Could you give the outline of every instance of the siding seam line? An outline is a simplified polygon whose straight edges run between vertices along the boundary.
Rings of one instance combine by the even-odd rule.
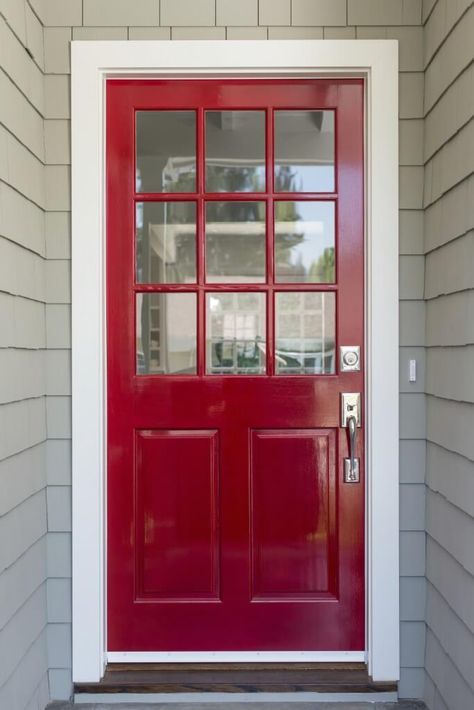
[[[440,201],[443,197],[447,195],[453,190],[467,180],[469,180],[474,174],[474,168],[471,172],[462,177],[461,179],[451,185],[433,201],[427,204],[422,208],[415,208],[420,209],[427,210]]]
[[[455,243],[460,240],[464,237],[470,234],[474,231],[474,225],[468,228],[463,232],[456,235],[448,241],[437,245],[431,248],[427,251],[423,255],[428,256],[437,252],[445,248],[449,248],[449,246]],[[468,290],[472,290],[473,286]]]
[[[469,63],[462,67],[458,73],[437,98],[427,111],[424,102],[424,111],[425,109],[424,118],[428,116],[450,89],[450,88],[454,86],[459,79],[465,72],[469,70],[474,62],[472,59]]]
[[[449,710],[448,706],[437,684],[434,679],[431,675],[426,668],[426,647],[425,649],[425,672],[432,684],[434,688],[436,693],[441,699],[445,707]],[[445,653],[444,649],[440,643],[436,636],[432,631],[430,627],[428,627],[429,631],[435,637],[443,652]],[[436,703],[436,697],[435,700]]]
[[[438,54],[440,50],[444,45],[456,28],[461,23],[465,16],[469,13],[471,9],[474,5],[473,1],[464,11],[456,21],[442,38],[440,44],[438,44],[434,52],[424,67],[425,73],[431,65],[434,59]]]
[[[469,570],[464,567],[460,561],[435,538],[431,534],[427,533],[427,539],[429,538],[432,544],[438,548],[450,558],[461,570],[467,574],[474,580],[474,576]],[[427,571],[426,576],[427,581],[433,586],[435,586],[432,580]],[[450,602],[447,602],[452,609]],[[438,593],[440,593],[438,589]]]
[[[470,690],[474,695],[474,687],[469,683],[465,677],[461,672],[458,666],[446,649],[438,635],[435,632],[431,626],[425,622],[427,627],[430,631],[431,634],[435,637],[442,649],[445,655],[448,657],[459,676],[460,676]],[[433,584],[432,586],[436,589]]]
[[[7,72],[4,66],[0,65],[0,69],[2,73],[14,87],[18,92],[33,109],[44,122],[45,119],[44,114],[40,111],[38,107],[32,102],[30,98],[22,89],[17,83],[13,77]],[[43,76],[44,79],[44,73]]]
[[[45,207],[40,205],[34,200],[30,197],[26,195],[14,185],[10,184],[7,180],[0,178],[0,183],[5,185],[16,192],[20,196],[27,201],[32,204],[44,213],[51,211],[45,209]],[[62,210],[63,213],[66,210]],[[70,210],[66,211],[70,213]],[[56,211],[61,211],[59,210],[53,210]]]
[[[0,352],[9,350],[13,350],[21,352],[44,352],[49,349],[45,347],[32,348],[22,347],[15,345],[10,346],[6,345],[7,346],[0,346]],[[50,348],[53,350],[65,350],[68,348]],[[11,294],[4,294],[6,295],[15,298],[15,296],[11,296]],[[4,293],[1,290],[0,293]],[[5,459],[0,459],[1,461]],[[27,300],[29,299],[24,299]]]
[[[472,122],[474,121],[474,113],[460,126],[456,129],[454,133],[450,134],[442,144],[428,157],[424,156],[424,164],[423,162],[424,168],[448,145]]]
[[[44,29],[44,26],[42,18],[40,17],[31,3],[31,0],[26,0],[27,4],[32,12],[34,14],[41,25],[42,29]]]
[[[17,607],[13,613],[2,627],[0,627],[0,635],[4,631],[9,624],[15,620],[15,618],[38,591],[43,585],[46,591],[47,576],[45,576],[27,597],[23,601],[19,607]],[[25,654],[21,657],[23,658]]]
[[[8,21],[5,15],[0,11],[0,16],[3,20],[13,36],[14,36],[29,59],[38,69],[44,76],[44,71],[41,67],[37,62],[34,56],[28,52],[26,46],[21,39],[16,33],[15,31]],[[26,21],[25,24],[26,27]]]
[[[424,300],[428,303],[430,303],[442,298],[449,298],[450,296],[454,296],[463,293],[469,293],[473,291],[474,287],[470,286],[471,287],[466,287],[451,291],[434,295],[431,297],[425,296]],[[473,343],[463,343],[463,345],[468,345]],[[469,230],[468,234],[473,231],[474,230]]]
[[[423,118],[426,119],[432,112],[450,89],[455,86],[455,85],[464,74],[471,68],[474,63],[474,59],[467,64],[463,67],[455,77],[451,83],[446,87],[437,99],[424,114]]]
[[[46,442],[49,439],[45,438],[37,441],[30,445],[20,449],[4,457],[1,461],[5,461],[12,457],[22,453],[31,449]],[[43,396],[38,398],[30,398],[26,400],[19,400],[22,401],[30,401],[33,399],[45,399],[45,397]],[[7,404],[6,407],[11,405]]]
[[[40,253],[35,251],[29,247],[26,246],[5,235],[0,231],[0,238],[12,244],[16,247],[25,251],[41,259],[45,262],[48,260],[46,256]]]
[[[0,289],[0,293],[4,294],[8,296],[23,298],[25,300],[36,303],[44,305],[51,305],[48,301],[43,300],[24,295],[20,293],[16,293],[5,289]],[[29,399],[35,399],[35,397],[30,397]],[[45,349],[43,348],[36,348],[39,349]]]
[[[20,660],[15,667],[8,677],[3,682],[1,687],[3,688],[8,682],[12,677],[19,667],[21,662],[27,655],[43,633],[46,633],[47,627],[47,620],[45,624],[41,629],[30,645],[29,645],[23,654]],[[48,659],[46,659],[47,664],[49,665]]]
[[[6,571],[11,569],[27,554],[31,551],[34,546],[35,546],[44,539],[46,544],[47,540],[47,531],[42,536],[38,538],[25,550],[16,558],[16,560],[3,569],[2,575]],[[44,582],[49,578],[46,576]]]
[[[46,490],[47,486],[46,482],[43,486],[33,493],[20,501],[16,504],[4,514],[0,516],[0,520],[5,520],[15,511],[19,508],[24,505],[29,501],[37,497],[44,492],[44,497],[45,507],[47,511],[47,505]],[[35,539],[33,543],[31,543],[29,547],[30,547],[43,537],[48,532],[47,525],[45,531],[41,536]],[[11,564],[4,568],[4,570],[9,569],[16,561],[19,557],[18,556]],[[20,558],[23,554],[25,553],[21,553]]]
[[[14,134],[4,123],[0,122],[0,126],[2,127],[4,131],[14,138],[15,142],[24,148],[31,155],[36,159],[39,164],[40,162],[40,167],[44,168],[47,164],[40,158],[25,144],[19,139],[19,137]],[[41,208],[44,210],[46,208]]]
[[[429,444],[433,445],[438,446],[446,451],[446,452],[459,456],[464,459],[469,463],[474,463],[474,460],[463,454],[458,451],[451,449],[450,449],[438,442],[432,439],[428,438],[426,440]],[[429,396],[433,396],[431,395],[426,395]],[[453,506],[456,507],[458,506]]]
[[[468,518],[474,525],[474,518],[471,513],[468,512],[455,503],[443,493],[440,491],[432,488],[427,481],[426,486],[430,494],[434,497],[438,497],[440,498],[451,507],[456,509],[459,512]],[[466,567],[466,571],[472,576],[474,576],[470,571]],[[433,538],[433,535],[427,531],[427,535]]]
[[[423,23],[423,20],[421,24],[424,27],[431,16],[434,10],[438,4],[439,0],[435,0],[435,1]]]
[[[28,701],[28,703],[32,703],[31,702],[37,693],[44,679],[46,680],[48,687],[48,691],[49,693],[49,688],[48,665],[47,658],[46,661],[46,667],[39,683],[34,687],[33,692]],[[38,639],[36,639],[35,644],[36,642]],[[47,645],[47,640],[46,643]]]

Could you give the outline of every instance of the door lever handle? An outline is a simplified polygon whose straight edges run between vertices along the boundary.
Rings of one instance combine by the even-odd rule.
[[[360,479],[359,460],[356,456],[357,452],[357,428],[361,426],[361,402],[360,393],[341,393],[341,427],[347,428],[349,437],[349,457],[344,459],[344,482],[349,483],[357,483]]]
[[[349,457],[350,467],[351,481],[355,475],[356,477],[356,458],[355,458],[357,438],[357,421],[355,415],[350,415],[347,420],[347,425],[349,432]]]

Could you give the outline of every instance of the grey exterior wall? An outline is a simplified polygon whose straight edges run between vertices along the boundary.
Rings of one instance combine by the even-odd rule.
[[[48,700],[47,584],[47,465],[47,384],[48,356],[46,352],[46,289],[45,184],[43,60],[43,27],[35,12],[35,3],[1,0],[0,5],[0,449],[0,707],[10,710],[42,709]]]
[[[71,39],[193,39],[395,38],[400,41],[400,140],[401,229],[400,240],[401,298],[401,482],[401,622],[402,670],[400,693],[406,697],[422,697],[424,688],[425,513],[424,472],[425,465],[424,322],[423,280],[424,276],[423,236],[423,51],[422,0],[259,0],[121,0],[50,0],[43,15],[47,106],[46,115],[46,162],[51,172],[47,208],[50,221],[47,233],[52,247],[48,253],[50,302],[47,326],[53,377],[48,392],[49,474],[56,487],[49,491],[51,533],[58,555],[54,570],[54,609],[67,590],[70,561],[69,482],[70,478],[69,275],[69,70],[69,43]],[[69,692],[70,674],[70,604],[62,604],[52,619],[51,696],[59,699]],[[420,379],[415,385],[408,383],[407,360],[414,357],[419,360]]]
[[[426,270],[425,275],[426,319],[427,466],[426,473],[427,587],[426,626],[426,700],[430,709],[462,710],[474,707],[474,378],[474,9],[472,0],[440,0],[424,3],[425,41],[425,139],[424,143],[425,181],[424,189]]]
[[[395,38],[400,42],[400,377],[401,437],[400,445],[401,665],[400,695],[426,698],[432,709],[467,710],[473,703],[474,562],[468,542],[474,531],[472,502],[472,385],[470,375],[473,364],[472,241],[474,192],[472,172],[473,121],[472,10],[464,0],[305,0],[0,0],[0,94],[9,100],[0,102],[0,373],[0,485],[7,481],[8,495],[0,500],[0,560],[0,657],[6,647],[10,664],[0,670],[0,708],[5,697],[11,710],[44,706],[48,680],[52,698],[66,698],[71,690],[70,515],[70,173],[69,44],[71,39],[174,39]],[[418,359],[419,382],[408,383],[408,359]]]

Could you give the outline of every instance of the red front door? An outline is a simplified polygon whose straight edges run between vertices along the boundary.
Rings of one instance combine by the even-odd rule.
[[[348,457],[348,432],[340,423],[341,392],[364,393],[363,370],[341,371],[340,346],[363,346],[363,83],[353,80],[109,81],[107,88],[107,259],[108,482],[108,650],[113,651],[328,651],[364,650],[364,503],[363,428],[357,431],[360,483],[344,482],[344,457]]]

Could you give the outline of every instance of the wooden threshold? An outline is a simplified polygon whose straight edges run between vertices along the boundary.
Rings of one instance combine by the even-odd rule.
[[[340,693],[367,693],[396,692],[397,682],[374,682],[368,675],[366,665],[362,663],[271,663],[222,663],[217,664],[203,663],[181,664],[172,663],[134,664],[108,664],[103,679],[98,683],[79,683],[75,685],[75,693],[190,693],[213,692],[226,693],[301,692]]]

